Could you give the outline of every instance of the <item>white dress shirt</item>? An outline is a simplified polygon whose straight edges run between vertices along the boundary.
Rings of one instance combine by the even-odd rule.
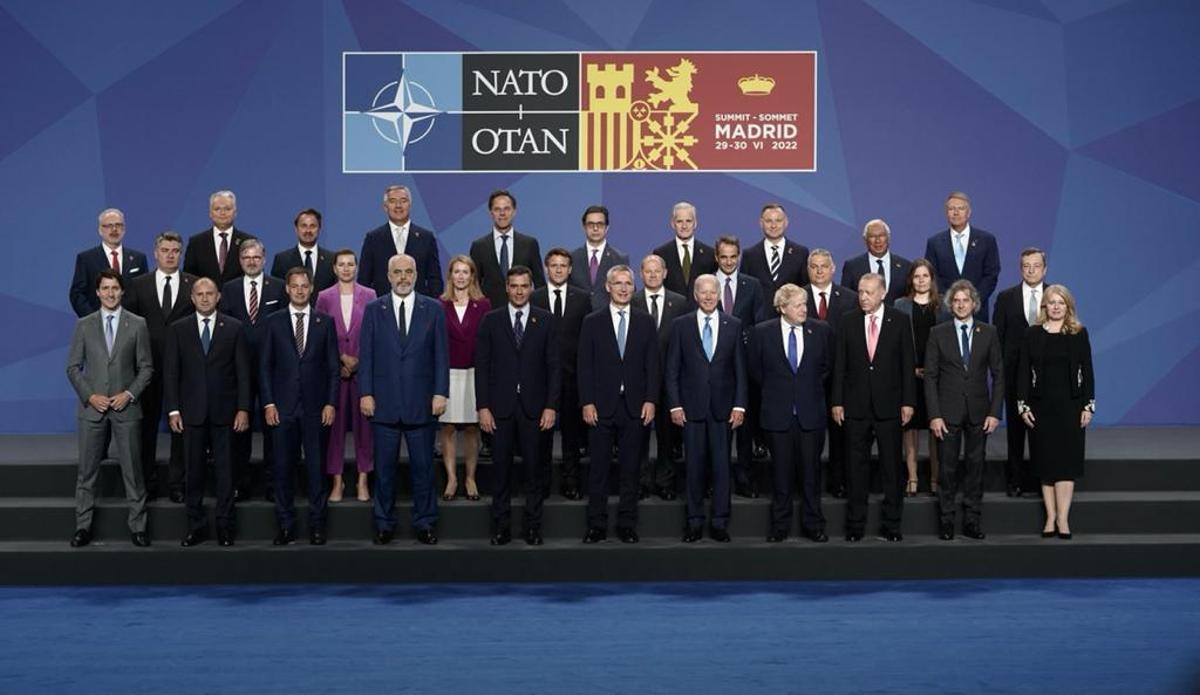
[[[560,291],[558,296],[560,297],[561,309],[564,316],[566,315],[568,298],[568,284],[556,285],[547,280],[547,286],[548,308],[553,314],[556,297],[555,292]]]
[[[801,364],[803,360],[804,348],[804,337],[803,324],[798,325],[793,327],[786,319],[781,318],[780,322],[784,355],[787,357],[788,353],[789,337],[794,327],[796,336],[797,348],[797,365]]]
[[[660,286],[657,290],[652,291],[648,290],[644,291],[646,306],[646,311],[653,317],[653,308],[654,302],[652,297],[658,297],[657,306],[658,304],[658,316],[657,321],[660,325],[665,307],[665,293],[664,288]]]
[[[306,346],[307,346],[311,328],[312,308],[307,305],[300,307],[293,305],[289,302],[288,310],[289,322],[293,336],[295,332],[296,313],[301,313],[304,315],[302,319],[302,333],[304,337]]]
[[[515,234],[515,228],[510,226],[508,230],[503,232],[493,228],[493,236],[494,248],[498,264],[499,262],[502,243],[502,236],[508,236],[507,244],[510,266],[513,265],[513,261]]]
[[[247,275],[243,275],[243,295],[246,311],[249,316],[250,306],[251,281],[256,282],[256,289],[258,301],[258,312],[261,317],[264,313],[264,283],[265,273],[261,273],[257,276],[252,277]]]
[[[407,221],[401,225],[397,225],[389,220],[389,225],[397,253],[402,254],[406,252],[408,234],[410,229],[411,220]]]
[[[392,297],[393,307],[393,318],[397,327],[399,324],[399,312],[400,304],[403,300],[405,317],[404,315],[405,334],[406,336],[410,333],[411,323],[416,297],[415,292],[411,292],[406,296],[402,296],[393,291]]]
[[[890,251],[881,256],[877,257],[868,252],[868,272],[873,273],[878,273],[879,261],[882,261],[884,271],[883,274],[885,281],[885,288],[891,288],[891,274]]]
[[[734,305],[736,305],[736,300],[738,288],[738,271],[735,270],[734,274],[727,275],[719,269],[716,274],[719,283],[718,292],[719,302],[726,314],[733,315],[733,306],[727,307],[723,307],[726,284],[726,280],[729,279],[729,287]]]
[[[694,264],[696,259],[694,246],[695,238],[694,236],[686,240],[682,240],[676,237],[676,244],[678,256],[681,266],[682,266],[684,258],[684,249],[687,248],[692,263]]]
[[[968,222],[961,233],[964,253],[970,249],[970,238],[971,228]],[[952,228],[950,230],[951,238],[952,252],[956,248],[960,234]]]
[[[973,344],[973,320],[970,318],[964,322],[956,318],[952,321],[954,322],[955,340],[956,344],[960,346],[959,351],[961,356],[961,346],[962,326],[966,326],[968,339],[968,357]]]
[[[216,257],[219,261],[221,244],[222,240],[220,234],[226,234],[227,249],[229,253],[233,255],[232,260],[227,256],[227,263],[231,260],[236,263],[239,262],[236,249],[233,242],[233,227],[223,230],[213,226],[212,231],[212,235]]]
[[[877,310],[868,314],[864,314],[863,321],[864,335],[869,337],[870,333],[871,318],[873,315],[876,319],[875,324],[876,322],[877,335],[881,334],[883,321],[884,306],[882,303]]]
[[[711,314],[706,314],[699,308],[696,312],[696,317],[699,334],[702,342],[706,318],[712,319],[708,322],[711,328],[713,339],[713,346],[714,354],[718,343],[718,339],[720,315],[720,311],[715,311]]]
[[[1021,310],[1023,315],[1028,319],[1027,313],[1031,294],[1036,291],[1037,302],[1040,310],[1040,304],[1044,295],[1044,283],[1038,283],[1038,285],[1032,287],[1022,281],[1022,301]]]
[[[155,270],[156,278],[156,297],[161,304],[163,289],[166,283],[166,278],[170,277],[171,281],[170,285],[172,294],[171,298],[172,302],[172,306],[160,307],[164,312],[169,312],[178,300],[180,291],[180,274],[178,270],[173,273],[164,273],[161,269]]]

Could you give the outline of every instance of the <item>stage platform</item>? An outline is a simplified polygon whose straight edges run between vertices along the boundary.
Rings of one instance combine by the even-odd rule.
[[[879,495],[872,495],[868,536],[859,544],[842,540],[846,502],[827,496],[822,500],[831,542],[819,545],[794,536],[781,544],[766,544],[770,498],[734,499],[730,532],[734,542],[685,544],[679,540],[684,520],[684,501],[646,500],[640,504],[639,545],[624,545],[614,538],[596,546],[582,545],[585,503],[552,495],[545,504],[545,546],[529,548],[518,538],[502,549],[489,546],[489,500],[440,503],[439,546],[417,545],[405,525],[411,506],[403,494],[397,504],[402,531],[389,547],[371,545],[371,504],[351,500],[331,505],[328,546],[309,547],[302,522],[299,544],[281,548],[270,545],[275,529],[273,505],[259,498],[237,505],[237,545],[221,549],[213,541],[191,549],[178,546],[185,528],[184,509],[162,497],[150,504],[151,548],[135,548],[129,543],[118,467],[106,462],[101,476],[93,545],[77,550],[66,543],[74,529],[75,436],[0,436],[0,584],[131,584],[302,582],[475,582],[870,579],[995,577],[1200,576],[1200,428],[1097,429],[1088,434],[1089,460],[1072,509],[1073,540],[1040,539],[1043,508],[1039,497],[1007,498],[1002,489],[1003,435],[990,437],[982,540],[937,540],[936,500],[925,494],[906,499],[902,543],[889,543],[870,535],[878,529]],[[491,477],[486,458],[478,475],[485,494]],[[520,497],[514,500],[514,533],[520,533]],[[299,517],[304,518],[304,500],[299,499]]]

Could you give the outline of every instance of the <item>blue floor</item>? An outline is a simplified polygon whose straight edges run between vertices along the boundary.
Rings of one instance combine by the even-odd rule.
[[[1200,579],[1172,580],[1012,580],[872,582],[387,586],[241,586],[0,589],[0,692],[7,693],[258,693],[281,692],[554,693],[1017,692],[1066,693],[1195,692],[1200,683]]]

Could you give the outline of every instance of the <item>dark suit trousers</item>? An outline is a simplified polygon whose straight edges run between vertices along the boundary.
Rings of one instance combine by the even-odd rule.
[[[649,489],[657,487],[674,491],[676,484],[675,466],[672,450],[676,442],[680,440],[682,432],[680,428],[672,423],[668,409],[660,406],[656,411],[654,426],[656,446],[656,457],[652,462],[649,453],[649,435],[648,431],[642,446],[640,469],[640,486]],[[665,389],[660,399],[659,404],[666,404]]]
[[[294,499],[295,467],[299,463],[302,447],[306,482],[306,493],[309,505],[308,522],[310,530],[325,530],[328,494],[324,468],[330,430],[321,425],[319,413],[315,415],[301,415],[281,418],[278,426],[269,429],[269,434],[273,441],[273,479],[276,515],[280,530],[296,531],[296,513]]]
[[[229,425],[215,425],[211,424],[185,426],[183,436],[184,442],[186,469],[185,496],[189,531],[203,530],[207,525],[207,516],[203,503],[205,482],[206,450],[211,449],[213,457],[216,482],[216,525],[218,530],[232,532],[234,528],[233,475],[231,452],[232,430]]]
[[[797,420],[793,419],[790,429],[784,432],[764,431],[772,457],[773,478],[774,486],[771,513],[771,529],[787,534],[791,528],[793,513],[793,492],[797,475],[800,479],[801,499],[801,529],[805,534],[825,531],[825,521],[821,507],[821,463],[820,458],[825,436],[825,430],[802,430]]]
[[[844,427],[836,423],[831,416],[827,416],[827,438],[829,445],[826,482],[828,483],[831,492],[840,488],[846,489],[846,441]],[[827,380],[825,384],[825,393],[831,393],[831,381]]]
[[[1005,388],[1007,457],[1005,465],[1005,477],[1007,486],[1017,485],[1024,489],[1037,490],[1039,486],[1024,455],[1025,445],[1028,430],[1017,409],[1017,382],[1016,375],[1018,364],[1005,364]]]
[[[434,437],[439,425],[437,421],[425,424],[413,425],[372,421],[372,430],[375,448],[376,492],[374,502],[374,518],[377,531],[394,531],[397,521],[395,511],[395,470],[398,462],[402,436],[407,445],[413,486],[413,524],[415,529],[430,529],[437,523],[437,504],[433,481],[433,447]]]
[[[878,442],[881,481],[884,495],[881,525],[882,532],[900,532],[903,500],[901,469],[903,465],[902,448],[902,430],[899,418],[878,420],[871,417],[860,419],[846,418],[844,422],[846,449],[846,465],[848,500],[846,526],[846,532],[863,533],[867,518],[870,477],[870,458],[872,442]]]
[[[757,394],[757,399],[752,394],[749,406],[745,414],[744,425],[738,428],[735,433],[737,458],[733,468],[734,479],[737,483],[745,485],[754,483],[753,441],[757,430],[758,414],[759,409],[756,404],[761,400],[761,394]]]
[[[585,429],[581,416],[581,408],[578,402],[578,389],[573,384],[576,377],[564,375],[557,418],[557,424],[561,434],[562,451],[561,474],[561,484],[563,488],[578,488],[580,481],[580,446],[584,443]],[[551,471],[553,459],[553,430],[541,434],[541,445],[544,487],[542,492],[547,492],[552,478]]]
[[[982,487],[986,438],[980,425],[968,423],[964,419],[962,423],[946,423],[948,432],[938,445],[939,453],[939,510],[941,524],[954,522],[960,445],[965,445],[963,460],[963,526],[979,526],[982,503]]]
[[[494,485],[491,511],[496,530],[511,529],[511,507],[512,477],[515,449],[519,448],[522,453],[522,461],[525,473],[524,508],[524,529],[540,528],[542,523],[543,495],[546,483],[541,455],[545,450],[543,433],[539,429],[538,419],[525,417],[518,407],[511,418],[496,418],[496,427],[493,437],[493,465]]]
[[[163,395],[161,382],[156,374],[140,397],[143,416],[141,427],[141,446],[143,465],[143,477],[148,494],[155,491],[159,484],[157,473],[157,444],[162,416]],[[168,470],[168,486],[171,491],[184,490],[184,469],[183,436],[169,431],[170,439],[170,446]]]
[[[589,473],[587,517],[589,528],[607,529],[608,516],[608,482],[612,448],[615,440],[618,448],[618,459],[620,472],[618,513],[617,526],[624,528],[635,528],[638,516],[639,478],[639,467],[640,457],[646,434],[646,429],[640,419],[629,416],[623,403],[620,403],[611,418],[600,418],[596,426],[590,428],[589,437],[590,469]]]
[[[711,526],[720,529],[727,529],[730,515],[730,467],[729,463],[730,429],[728,421],[702,420],[687,420],[683,428],[686,457],[687,523],[689,528],[703,527],[705,519],[704,498],[710,473],[713,485],[712,512]]]

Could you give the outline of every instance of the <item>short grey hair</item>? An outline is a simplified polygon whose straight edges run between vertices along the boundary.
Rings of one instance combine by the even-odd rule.
[[[715,274],[707,273],[699,275],[695,278],[693,286],[693,297],[698,298],[701,282],[711,282],[719,292],[720,284]]]
[[[256,247],[260,249],[265,257],[266,253],[265,246],[261,240],[256,237],[250,237],[242,241],[239,246],[238,256],[241,257],[242,251],[249,247],[250,248]]]
[[[867,237],[869,228],[872,226],[877,225],[882,226],[889,239],[890,239],[890,227],[882,218],[875,218],[866,223],[863,228],[862,235],[864,239]]]
[[[613,282],[616,274],[621,273],[628,273],[632,281],[634,273],[628,265],[622,264],[618,264],[610,268],[607,272],[605,278],[607,283]]]
[[[210,207],[216,199],[221,197],[228,198],[236,209],[236,195],[230,190],[220,190],[210,194],[209,203]]]
[[[182,247],[183,240],[180,234],[171,230],[167,230],[158,234],[155,239],[154,244],[154,248],[158,248],[163,242],[172,242],[179,243]]]
[[[671,218],[673,219],[676,212],[682,209],[688,209],[692,211],[694,221],[698,220],[698,214],[694,205],[686,201],[679,201],[672,207]]]
[[[829,259],[832,266],[834,262],[831,252],[823,248],[813,248],[809,254],[807,259],[811,261],[815,257],[825,257]]]
[[[391,185],[385,188],[383,195],[383,200],[386,201],[389,194],[394,191],[402,191],[407,194],[411,202],[412,195],[410,190],[407,186],[399,184]]]
[[[981,305],[981,299],[976,287],[968,280],[963,278],[954,282],[949,288],[946,293],[943,301],[947,309],[952,311],[951,307],[954,295],[960,292],[967,291],[973,304],[973,312],[978,311]]]
[[[104,217],[110,214],[115,214],[120,216],[123,222],[125,217],[123,212],[119,209],[115,208],[107,208],[99,213],[98,218],[98,223],[102,223]]]

